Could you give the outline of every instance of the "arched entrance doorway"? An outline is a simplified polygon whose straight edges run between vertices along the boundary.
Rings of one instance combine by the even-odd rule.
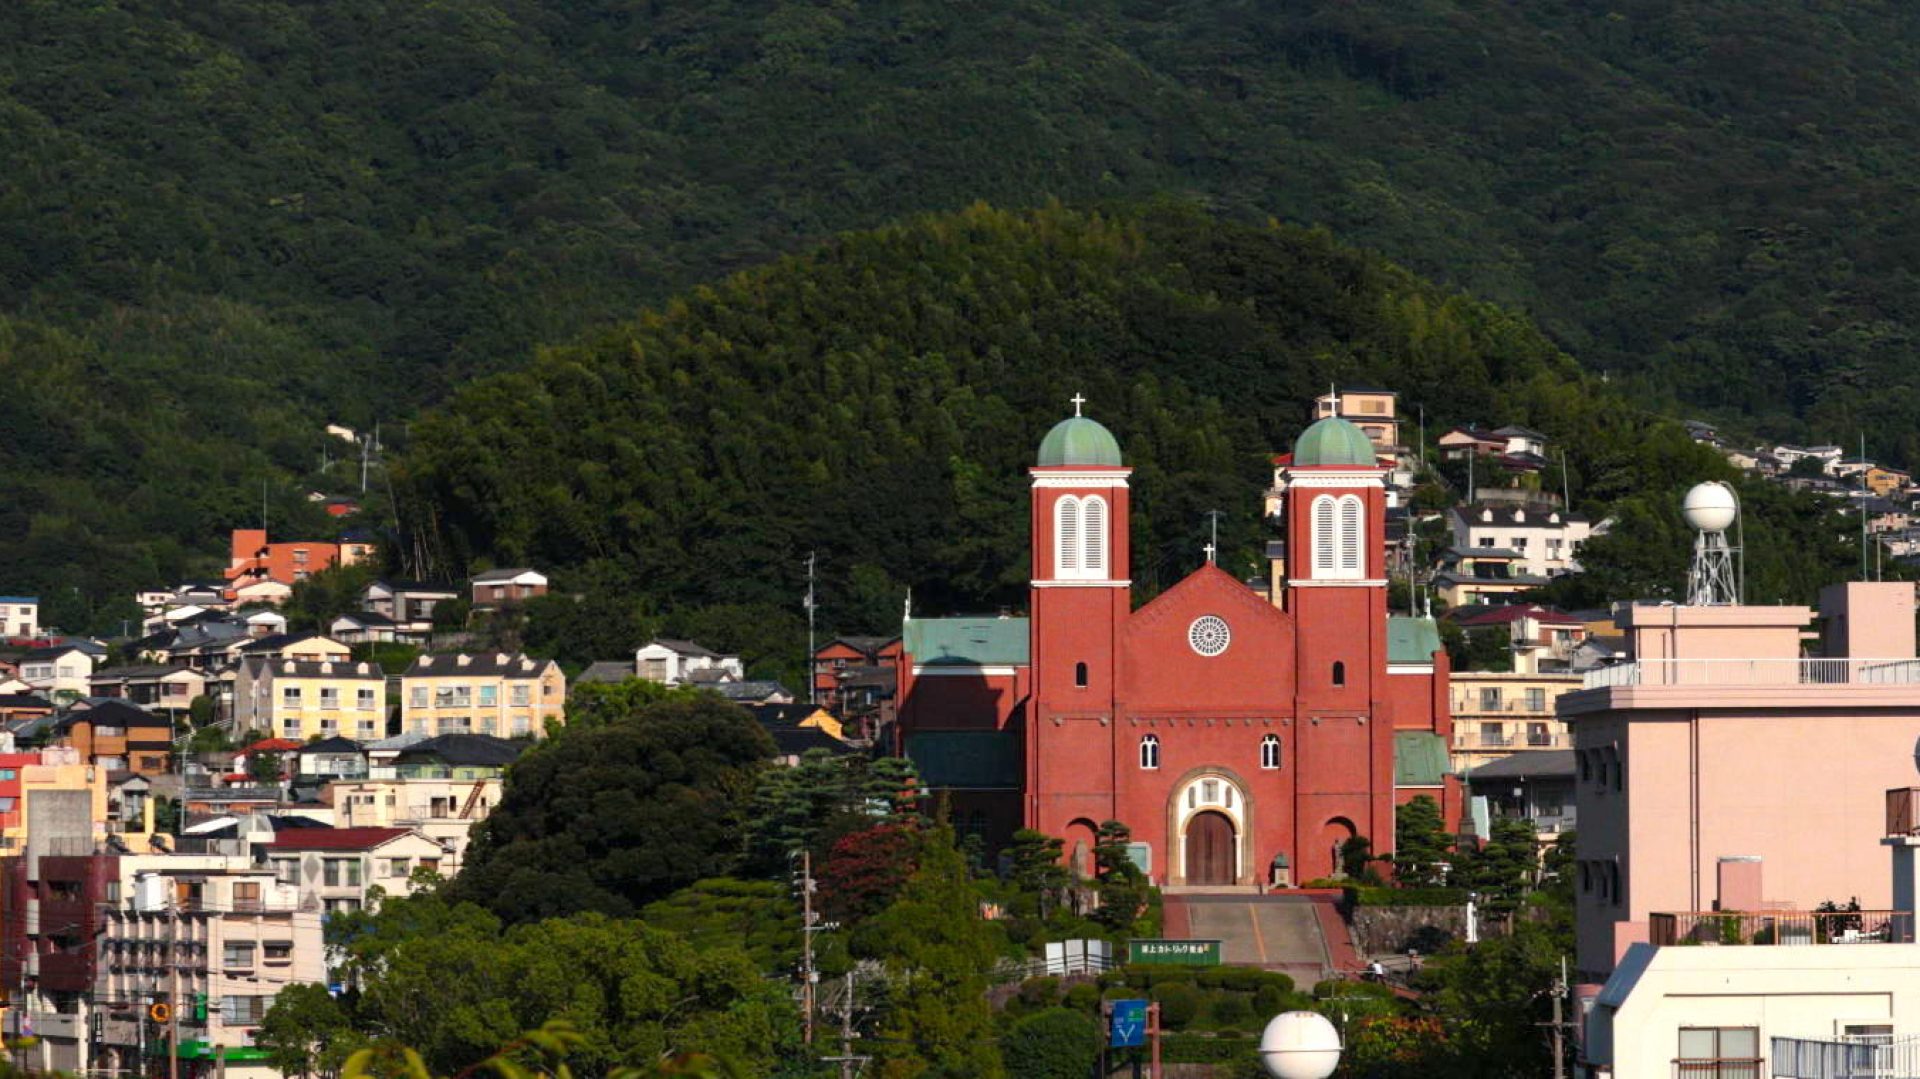
[[[1223,813],[1208,811],[1198,813],[1190,818],[1186,826],[1184,857],[1186,883],[1196,886],[1222,886],[1236,883],[1236,856],[1237,842],[1233,823]]]

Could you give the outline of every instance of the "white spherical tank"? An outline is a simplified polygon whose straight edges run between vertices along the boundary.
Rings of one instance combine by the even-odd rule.
[[[1294,1011],[1280,1014],[1268,1022],[1261,1037],[1259,1053],[1263,1067],[1272,1079],[1328,1079],[1337,1068],[1342,1053],[1338,1031],[1326,1017],[1312,1011]]]
[[[1697,531],[1712,532],[1724,531],[1733,525],[1738,516],[1738,504],[1733,492],[1727,485],[1713,480],[1693,486],[1686,494],[1683,501],[1683,515],[1688,524]]]

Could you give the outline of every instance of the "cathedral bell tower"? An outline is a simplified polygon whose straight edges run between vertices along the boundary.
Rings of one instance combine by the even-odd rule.
[[[1103,425],[1079,414],[1083,399],[1075,397],[1075,415],[1054,426],[1042,442],[1031,475],[1031,654],[1036,712],[1110,716],[1117,677],[1118,635],[1130,610],[1129,475],[1115,438]]]

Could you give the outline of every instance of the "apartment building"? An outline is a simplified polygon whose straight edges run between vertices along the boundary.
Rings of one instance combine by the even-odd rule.
[[[0,595],[0,638],[33,639],[40,634],[39,618],[39,601],[37,597]]]
[[[430,873],[443,873],[446,854],[439,844],[407,828],[354,827],[346,828],[297,828],[278,832],[265,849],[276,880],[297,890],[302,907],[330,914],[368,909],[370,888],[378,886],[384,894],[409,894],[413,891],[412,876],[417,869]]]
[[[1517,752],[1565,749],[1571,745],[1566,726],[1555,712],[1561,695],[1582,688],[1582,676],[1571,673],[1532,673],[1457,671],[1451,675],[1450,693],[1453,724],[1452,764],[1455,771],[1464,773]]]
[[[34,692],[63,706],[90,694],[89,680],[98,664],[97,647],[63,644],[29,651],[21,657],[19,677]]]
[[[105,821],[109,815],[108,770],[92,766],[72,746],[46,748],[33,751],[0,753],[0,851],[12,853],[25,849],[31,805],[36,796],[46,792],[79,792],[91,807],[90,820]]]
[[[173,771],[174,739],[174,721],[169,717],[152,713],[122,700],[109,698],[79,701],[56,726],[61,742],[75,749],[85,762],[106,770],[128,770],[144,775],[159,775]]]
[[[536,660],[521,654],[490,653],[420,656],[402,676],[402,732],[427,735],[471,733],[508,737],[543,737],[547,721],[564,722],[565,678],[557,662]]]
[[[358,740],[378,739],[387,732],[386,674],[377,663],[248,657],[235,670],[233,708],[234,722],[238,728],[265,730],[278,737],[293,739],[346,737]]]
[[[1593,523],[1583,514],[1565,511],[1554,505],[1482,504],[1454,508],[1448,512],[1454,547],[1461,549],[1501,549],[1518,555],[1516,569],[1529,576],[1545,578],[1579,570],[1578,551],[1596,532]]]
[[[338,825],[344,829],[402,829],[415,832],[435,842],[444,853],[439,863],[424,867],[449,878],[461,872],[473,825],[487,818],[500,801],[502,779],[497,775],[470,779],[425,777],[393,778],[334,782],[326,796],[334,807]]]

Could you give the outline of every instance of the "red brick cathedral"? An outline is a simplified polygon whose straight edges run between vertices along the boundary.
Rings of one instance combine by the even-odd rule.
[[[1324,419],[1307,428],[1278,470],[1285,544],[1270,590],[1253,588],[1208,562],[1136,611],[1129,582],[1129,470],[1110,431],[1077,415],[1055,426],[1042,442],[1032,474],[1030,617],[906,619],[897,736],[931,788],[946,792],[956,823],[1000,843],[1018,826],[1064,837],[1071,858],[1085,870],[1100,822],[1117,819],[1131,828],[1135,856],[1159,885],[1204,887],[1303,881],[1332,874],[1340,844],[1356,835],[1369,837],[1377,854],[1391,852],[1395,806],[1423,792],[1441,802],[1450,823],[1458,818],[1457,793],[1445,773],[1450,725],[1446,658],[1431,620],[1388,615],[1384,533],[1386,471],[1365,433],[1343,418]]]

